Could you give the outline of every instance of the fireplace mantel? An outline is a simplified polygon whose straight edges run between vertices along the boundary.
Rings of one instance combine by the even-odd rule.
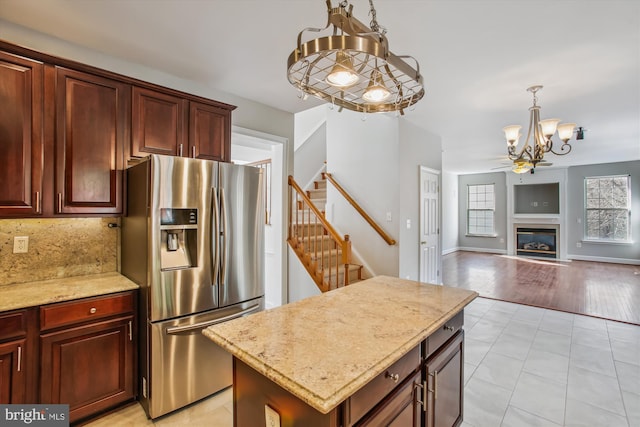
[[[567,176],[567,168],[561,168],[545,169],[541,167],[536,169],[535,174],[515,174],[507,171],[506,183],[507,187],[507,254],[512,255],[516,255],[516,228],[520,227],[543,228],[546,226],[552,226],[557,227],[557,260],[567,261],[567,207],[566,198]],[[514,186],[525,184],[541,184],[544,183],[559,183],[559,214],[515,214]]]

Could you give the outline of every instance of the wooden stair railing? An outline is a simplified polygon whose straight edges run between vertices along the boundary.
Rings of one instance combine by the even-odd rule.
[[[385,241],[389,245],[395,245],[396,241],[392,238],[369,216],[364,210],[337,182],[329,172],[323,172],[323,175],[340,193],[372,227]]]
[[[361,279],[361,266],[351,266],[351,243],[347,234],[342,238],[325,218],[323,213],[314,205],[305,192],[295,181],[292,176],[289,176],[289,231],[288,242],[307,270],[320,290],[324,292],[341,287],[346,286],[350,283],[350,273],[357,269],[358,279]]]

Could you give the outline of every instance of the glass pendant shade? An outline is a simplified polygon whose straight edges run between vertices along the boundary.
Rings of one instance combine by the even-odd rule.
[[[380,103],[385,101],[391,96],[391,92],[386,88],[383,81],[382,76],[379,71],[375,70],[372,73],[369,85],[365,91],[362,96],[364,100],[370,103]]]
[[[333,86],[344,88],[352,86],[357,83],[359,78],[353,67],[353,63],[350,57],[346,52],[339,50],[336,54],[336,61],[331,71],[326,78],[327,83]]]
[[[523,127],[519,125],[511,125],[503,128],[504,133],[509,145],[517,146],[518,142],[520,135],[520,129]]]
[[[575,123],[565,123],[558,125],[557,129],[559,138],[559,139],[566,143],[572,137],[574,129],[575,129],[576,125]]]
[[[561,119],[546,119],[539,122],[541,132],[543,136],[547,139],[551,138],[556,131],[557,126]]]

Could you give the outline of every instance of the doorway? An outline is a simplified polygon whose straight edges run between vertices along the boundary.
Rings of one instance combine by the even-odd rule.
[[[270,175],[264,179],[270,184],[266,196],[269,200],[265,204],[268,210],[265,214],[265,234],[264,239],[265,245],[265,303],[266,309],[279,306],[287,302],[287,292],[286,222],[286,190],[288,139],[244,128],[233,126],[231,141],[231,161],[237,164],[244,164],[268,161],[270,167],[264,169],[264,173]]]
[[[440,273],[440,248],[439,205],[440,172],[420,165],[420,254],[419,258],[420,270],[420,281],[427,283],[438,284],[442,283]]]

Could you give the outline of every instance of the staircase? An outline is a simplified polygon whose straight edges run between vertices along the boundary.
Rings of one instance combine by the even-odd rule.
[[[312,188],[303,191],[291,177],[289,179],[291,212],[288,242],[294,250],[320,290],[324,292],[354,283],[362,279],[362,266],[351,263],[351,243],[348,235],[340,236],[327,221],[325,217],[326,193],[326,181],[323,173],[322,178],[315,181]]]

